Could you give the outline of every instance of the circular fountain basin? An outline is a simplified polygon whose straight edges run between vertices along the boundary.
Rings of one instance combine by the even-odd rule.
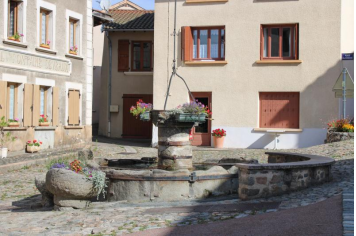
[[[200,199],[214,196],[218,196],[237,193],[238,187],[238,178],[237,169],[233,163],[224,163],[220,164],[212,163],[208,164],[204,163],[194,165],[193,170],[183,169],[169,171],[165,170],[157,169],[157,164],[152,158],[137,160],[130,159],[110,160],[108,163],[110,167],[103,168],[110,180],[108,194],[108,201],[119,201],[126,200],[132,202],[159,201],[177,201],[191,199]]]

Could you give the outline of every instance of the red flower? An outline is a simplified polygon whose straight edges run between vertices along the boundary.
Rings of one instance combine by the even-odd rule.
[[[42,145],[42,142],[39,143]]]
[[[32,143],[30,142],[32,141],[27,141],[28,144]]]
[[[38,140],[33,140],[33,143],[36,143],[37,141]]]

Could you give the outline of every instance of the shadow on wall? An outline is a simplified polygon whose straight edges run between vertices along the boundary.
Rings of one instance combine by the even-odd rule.
[[[342,61],[338,60],[334,66],[326,70],[326,72],[320,76],[304,90],[300,92],[300,107],[299,128],[304,130],[296,135],[291,133],[284,133],[280,135],[278,144],[282,147],[295,148],[303,148],[323,144],[326,137],[326,125],[322,122],[327,122],[329,119],[338,117],[338,99],[336,99],[332,90],[333,86],[342,70]],[[264,148],[273,145],[274,136],[265,132],[264,134],[251,144],[248,148]],[[270,66],[268,65],[254,64],[251,66]],[[251,133],[261,134],[263,133],[257,132],[252,130]],[[309,126],[303,126],[304,122],[310,124]],[[326,104],[325,99],[333,103]],[[305,117],[310,117],[314,120],[309,120]],[[294,93],[299,91],[290,91]],[[329,107],[329,106],[331,106],[332,112]],[[288,66],[287,64],[282,66]]]

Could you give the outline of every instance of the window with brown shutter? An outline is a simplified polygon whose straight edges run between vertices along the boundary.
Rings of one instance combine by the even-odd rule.
[[[40,85],[33,85],[33,103],[32,108],[33,106],[32,113],[32,125],[35,126],[39,126],[40,112],[40,102],[41,97],[40,92]]]
[[[7,87],[7,82],[5,81],[0,81],[0,121],[2,117],[5,117],[5,120],[7,120]]]
[[[78,126],[80,123],[80,91],[78,90],[69,90],[68,95],[68,125],[73,126]]]
[[[183,61],[198,61],[211,60],[216,61],[221,60],[225,60],[225,26],[213,26],[211,27],[182,27],[182,55]]]
[[[131,59],[132,57],[131,64],[131,70],[134,71],[152,71],[152,42],[148,41],[133,41],[132,44],[132,48]]]
[[[299,128],[299,102],[300,92],[259,92],[260,108],[260,128]]]
[[[129,40],[119,40],[118,45],[118,71],[129,71]]]

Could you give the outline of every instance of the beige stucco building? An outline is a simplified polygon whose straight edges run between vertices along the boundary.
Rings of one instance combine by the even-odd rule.
[[[274,148],[275,135],[279,135],[278,148],[290,148],[305,147],[323,143],[326,136],[326,122],[339,116],[342,107],[340,101],[336,99],[332,89],[343,68],[346,67],[353,78],[353,60],[342,60],[342,53],[353,55],[353,0],[347,0],[254,1],[236,0],[214,1],[210,0],[178,0],[177,5],[177,71],[185,80],[196,99],[208,106],[213,112],[213,120],[192,130],[193,145],[211,146],[211,130],[221,127],[227,131],[225,147],[246,148]],[[104,29],[109,32],[112,48],[112,69],[111,84],[109,78],[110,54],[108,37],[104,39],[103,60],[101,74],[101,102],[99,134],[119,138],[150,138],[152,133],[152,144],[157,145],[157,128],[153,126],[151,131],[147,131],[147,122],[144,127],[139,120],[135,120],[129,112],[129,108],[140,98],[149,103],[153,97],[154,109],[163,109],[170,76],[172,72],[173,48],[174,1],[155,0],[154,28],[139,27],[135,23],[145,24],[152,19],[143,17],[148,14],[153,14],[137,8],[128,1],[124,1],[112,6],[110,13],[114,19],[114,24],[105,25]],[[135,41],[143,42],[152,41],[152,70],[134,71],[132,59],[135,55],[132,48]],[[169,95],[167,110],[171,109],[190,100],[186,87],[179,77],[174,77]],[[353,99],[348,99],[348,115],[353,118]],[[131,8],[131,10],[117,10],[122,7]],[[126,16],[131,11],[131,18]]]
[[[43,142],[42,149],[55,148],[80,142],[91,141],[92,105],[92,75],[93,71],[92,31],[93,24],[92,13],[92,0],[69,1],[51,0],[24,0],[20,1],[6,0],[0,0],[0,7],[1,16],[0,31],[0,117],[4,116],[6,120],[18,120],[18,124],[5,129],[18,138],[15,142],[8,144],[10,151],[21,150],[25,148],[27,141],[35,139]],[[40,114],[47,118],[48,124],[39,122]]]
[[[268,133],[277,129],[285,131],[279,137],[279,148],[289,148],[304,147],[323,143],[326,136],[325,122],[338,116],[338,101],[331,90],[342,69],[346,65],[353,77],[353,62],[341,61],[341,53],[353,53],[353,0],[344,0],[256,1],[235,0],[217,1],[186,1],[177,2],[178,52],[178,72],[187,82],[191,91],[210,93],[211,106],[214,119],[208,132],[216,128],[223,128],[228,131],[224,147],[251,148],[274,148],[274,135]],[[173,37],[168,37],[173,31],[173,22],[174,2],[165,0],[156,0],[155,9],[155,46],[160,45],[160,50],[156,50],[154,56],[155,63],[153,93],[154,109],[163,109],[165,95],[171,70],[170,66],[173,59]],[[168,108],[172,108],[189,100],[188,92],[181,80],[174,78],[168,102]],[[221,39],[217,39],[218,29],[224,29],[227,34],[220,33]],[[222,43],[222,48],[219,53],[215,47]],[[286,97],[294,95],[298,96],[295,100]]]

